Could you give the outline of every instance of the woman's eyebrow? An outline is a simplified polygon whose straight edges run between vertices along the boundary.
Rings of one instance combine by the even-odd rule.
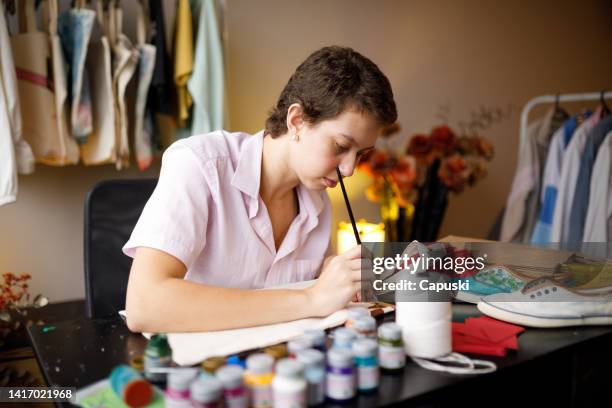
[[[357,146],[357,143],[353,137],[347,134],[341,133],[338,134],[349,140],[353,145]],[[370,150],[374,148],[376,146],[369,146],[358,151],[362,153],[368,150]]]

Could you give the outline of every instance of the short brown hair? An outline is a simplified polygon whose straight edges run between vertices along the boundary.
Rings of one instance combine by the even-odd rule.
[[[270,112],[265,124],[265,133],[275,137],[287,132],[287,110],[293,103],[300,103],[304,114],[304,120],[313,125],[334,117],[351,108],[372,114],[382,126],[392,125],[397,119],[397,112],[390,83],[388,79],[372,61],[350,48],[335,46],[328,46],[314,52],[296,69],[283,90],[276,105]]]

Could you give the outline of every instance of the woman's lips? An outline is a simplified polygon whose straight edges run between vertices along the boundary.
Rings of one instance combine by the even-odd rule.
[[[337,185],[337,181],[330,179],[326,177],[323,177],[324,183],[328,188],[333,188]]]

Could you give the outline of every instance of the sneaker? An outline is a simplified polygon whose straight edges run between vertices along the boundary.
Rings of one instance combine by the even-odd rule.
[[[551,278],[540,278],[527,283],[522,290],[510,293],[499,293],[484,297],[477,305],[478,309],[485,315],[501,320],[520,325],[543,328],[590,325],[612,325],[612,287],[599,288],[587,290],[566,287]]]
[[[469,286],[469,291],[458,291],[455,297],[456,300],[469,303],[477,304],[483,297],[499,293],[511,293],[522,289],[529,281],[533,280],[532,277],[522,274],[502,265],[490,265],[470,275],[466,274],[453,278],[453,281],[460,282],[466,282]]]

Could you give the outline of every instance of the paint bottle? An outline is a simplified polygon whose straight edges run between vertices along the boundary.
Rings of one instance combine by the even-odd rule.
[[[348,310],[347,319],[345,323],[345,327],[350,328],[352,328],[355,320],[360,317],[369,316],[370,316],[370,314],[367,308],[363,307],[349,307]]]
[[[224,405],[227,408],[248,408],[248,394],[243,379],[244,369],[237,365],[227,365],[219,368],[216,372],[216,377],[220,380],[223,385]]]
[[[287,342],[288,358],[295,358],[297,352],[311,348],[312,346],[310,339],[302,336]]]
[[[287,347],[285,344],[280,344],[268,347],[263,350],[264,353],[270,355],[275,361],[276,362],[282,358],[286,358],[288,354]]]
[[[223,357],[211,357],[204,360],[201,365],[202,370],[201,375],[204,376],[214,376],[217,369],[226,364],[226,359]]]
[[[223,406],[222,404],[223,386],[220,380],[214,377],[210,376],[203,377],[199,375],[191,384],[189,389],[190,393],[192,407],[197,408],[219,408]]]
[[[309,349],[298,352],[296,358],[304,365],[304,377],[307,382],[307,404],[311,406],[323,403],[325,399],[325,382],[326,378],[325,365],[325,355],[322,351],[315,349]]]
[[[171,365],[171,350],[165,334],[154,334],[148,342],[144,352],[144,371],[146,379],[153,382],[162,382],[166,380],[166,373],[155,373],[150,370],[153,368],[169,368]]]
[[[349,349],[343,348],[333,348],[328,351],[327,358],[326,396],[331,399],[341,401],[350,399],[355,396],[355,374],[353,354]]]
[[[401,327],[395,323],[388,322],[390,323],[384,323],[378,327],[379,359],[379,364],[382,369],[387,370],[395,370],[402,369],[405,365],[405,354],[402,337]]]
[[[246,368],[246,362],[237,355],[232,355],[227,357],[226,362],[227,365],[235,365],[239,366],[244,369]]]
[[[377,337],[377,328],[376,321],[373,317],[369,316],[361,316],[356,319],[353,323],[352,329],[357,333],[358,337],[364,337],[376,339]]]
[[[188,369],[177,369],[170,371],[167,375],[167,384],[165,394],[165,406],[168,408],[186,408],[191,406],[190,397],[190,384],[194,381],[198,374],[197,370],[186,368]]]
[[[243,376],[249,392],[251,406],[257,408],[272,407],[272,391],[271,386],[274,376],[273,371],[274,359],[267,354],[260,353],[250,355],[247,359],[247,370]]]
[[[276,374],[272,383],[273,395],[273,403],[275,408],[299,408],[306,407],[306,398],[307,382],[303,376],[303,365],[295,359],[286,358],[281,360],[277,363],[276,370]]]
[[[327,337],[325,331],[320,329],[309,329],[304,332],[303,337],[310,339],[312,344],[312,348],[319,350],[325,354],[327,347],[326,343]]]
[[[153,398],[153,390],[150,384],[133,368],[127,365],[119,365],[112,370],[109,377],[109,381],[111,388],[125,404],[131,407],[142,407],[147,405]]]
[[[357,387],[360,392],[370,392],[378,388],[380,375],[378,363],[378,345],[376,340],[368,338],[359,338],[353,342],[352,348],[355,360],[357,381]]]
[[[357,336],[355,331],[351,329],[343,327],[341,327],[333,331],[333,336],[334,340],[333,343],[332,348],[342,348],[346,349],[350,351],[352,346],[352,342],[355,340]]]

